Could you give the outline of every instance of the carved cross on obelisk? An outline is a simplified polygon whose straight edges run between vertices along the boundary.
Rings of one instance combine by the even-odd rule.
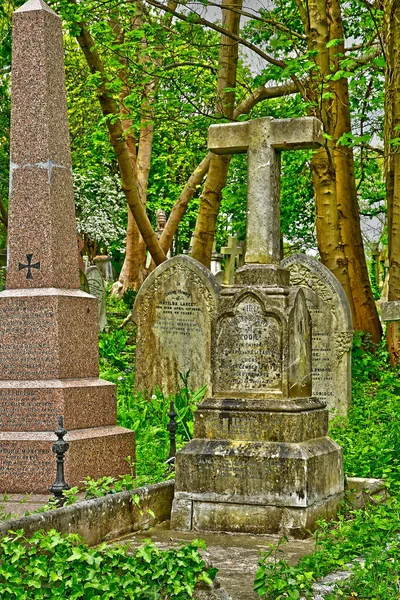
[[[209,128],[208,146],[211,151],[218,154],[233,154],[247,152],[248,158],[247,207],[247,224],[245,264],[268,264],[279,265],[281,260],[280,251],[280,151],[315,148],[323,144],[322,123],[314,117],[309,117],[294,119],[275,119],[268,117],[241,123],[214,125]]]
[[[19,271],[26,269],[27,269],[26,279],[31,279],[33,278],[32,273],[32,269],[35,269],[40,270],[40,262],[39,262],[32,264],[32,262],[33,254],[26,254],[27,264],[19,263]]]

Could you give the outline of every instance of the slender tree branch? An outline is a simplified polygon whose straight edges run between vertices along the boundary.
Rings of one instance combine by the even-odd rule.
[[[258,14],[254,13],[250,13],[242,9],[238,9],[234,7],[228,7],[227,9],[228,11],[237,13],[249,18],[272,26],[294,37],[304,40],[307,39],[305,35],[294,31],[288,27],[278,22],[273,19],[269,19]],[[222,9],[222,5],[211,1],[207,0],[207,6],[212,6],[217,7]],[[199,3],[192,3],[195,4],[201,4]],[[184,6],[188,6],[187,4]]]
[[[146,0],[147,3],[160,10],[167,12],[180,19],[189,23],[206,26],[218,32],[250,49],[262,58],[271,64],[278,66],[284,69],[286,65],[283,60],[276,59],[262,51],[256,46],[250,42],[218,25],[211,22],[195,14],[189,16],[172,9],[156,0]]]
[[[200,67],[206,69],[208,69],[214,72],[215,72],[219,71],[217,67],[206,63],[199,63],[187,61],[188,62],[175,63],[167,65],[162,67],[162,71],[166,71],[174,69],[188,66],[195,67]]]
[[[119,164],[122,186],[130,209],[136,221],[141,234],[156,264],[163,262],[166,257],[160,246],[140,199],[135,174],[132,167],[130,155],[124,136],[123,128],[120,120],[118,107],[108,88],[104,65],[95,47],[94,41],[83,21],[74,23],[80,29],[76,37],[83,52],[91,72],[99,74],[101,81],[97,93],[103,114],[107,119],[107,124],[111,143],[113,147]],[[77,5],[77,0],[70,0],[73,4]]]

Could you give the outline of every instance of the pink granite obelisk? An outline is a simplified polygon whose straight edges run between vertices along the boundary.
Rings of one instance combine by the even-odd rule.
[[[70,448],[66,458],[66,481],[76,486],[85,477],[117,476],[128,471],[127,456],[135,457],[135,432],[116,426],[116,386],[98,378],[97,300],[80,289],[64,73],[61,20],[42,0],[30,0],[13,14],[11,149],[7,282],[6,290],[0,294],[0,492],[17,493],[46,493],[55,478],[55,457],[51,450],[58,416],[63,415]]]

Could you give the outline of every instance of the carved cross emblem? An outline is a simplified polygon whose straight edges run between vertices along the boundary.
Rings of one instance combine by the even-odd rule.
[[[33,278],[32,273],[32,269],[36,269],[40,270],[40,262],[39,262],[32,264],[32,260],[33,254],[26,254],[27,264],[25,264],[19,263],[19,271],[24,270],[22,269],[27,269],[27,272],[26,279],[31,279]]]

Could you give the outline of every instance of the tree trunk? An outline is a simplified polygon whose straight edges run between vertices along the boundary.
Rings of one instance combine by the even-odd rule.
[[[166,255],[162,250],[148,218],[145,210],[141,202],[137,187],[136,175],[132,166],[130,153],[124,135],[123,127],[119,118],[119,112],[117,104],[108,89],[104,66],[90,34],[84,23],[75,23],[79,30],[76,38],[84,54],[91,72],[99,75],[101,82],[98,88],[97,94],[103,114],[107,119],[107,125],[111,144],[113,148],[118,162],[123,190],[129,207],[134,217],[142,237],[156,264],[166,261]],[[72,0],[73,4],[77,4],[76,0]]]
[[[0,200],[0,220],[7,229],[8,227],[8,212],[5,205],[1,199]]]
[[[208,267],[210,266],[216,223],[222,196],[222,190],[225,185],[231,156],[212,155],[208,174],[200,200],[200,205],[194,235],[194,240],[192,253],[193,257]],[[231,120],[233,119],[234,109],[237,63],[238,59],[238,43],[222,34],[219,53],[216,113],[222,115]],[[240,25],[240,11],[242,7],[242,0],[222,0],[223,27],[230,32],[238,36]],[[239,11],[228,10],[232,8]]]
[[[368,274],[361,232],[354,171],[353,151],[351,147],[341,145],[339,139],[346,133],[351,131],[348,83],[345,77],[334,82],[329,76],[340,69],[340,57],[344,55],[344,41],[339,42],[327,49],[327,42],[334,40],[343,40],[344,36],[340,7],[338,0],[309,0],[307,17],[304,23],[309,49],[318,52],[315,59],[319,69],[319,77],[314,76],[314,85],[311,94],[314,103],[319,102],[317,113],[323,122],[325,132],[328,137],[325,148],[314,154],[312,161],[312,168],[316,202],[317,226],[317,238],[322,262],[334,273],[345,289],[352,311],[354,328],[369,334],[374,342],[379,342],[382,331],[372,292]]]
[[[389,141],[399,137],[400,118],[400,6],[396,0],[385,0],[384,5],[384,31],[386,62],[385,85],[386,89],[385,100],[385,168],[387,203],[388,235],[389,279],[388,301],[400,300],[400,155],[398,146],[393,144]],[[399,361],[400,353],[400,334],[398,322],[390,322],[387,328],[387,344],[391,363],[394,367]]]
[[[354,310],[354,316],[353,325],[355,329],[370,334],[371,338],[375,343],[379,342],[382,336],[382,329],[372,292],[366,260],[362,236],[355,178],[353,149],[347,145],[340,145],[336,142],[345,134],[351,132],[350,107],[348,85],[348,78],[343,77],[333,82],[333,91],[337,106],[334,132],[336,176],[337,200],[339,216],[339,222],[344,250],[348,263],[348,267]],[[336,71],[340,69],[340,56],[344,56],[344,31],[339,0],[329,0],[328,5],[328,17],[330,32],[330,39],[343,40],[338,44],[330,49],[331,59]]]

